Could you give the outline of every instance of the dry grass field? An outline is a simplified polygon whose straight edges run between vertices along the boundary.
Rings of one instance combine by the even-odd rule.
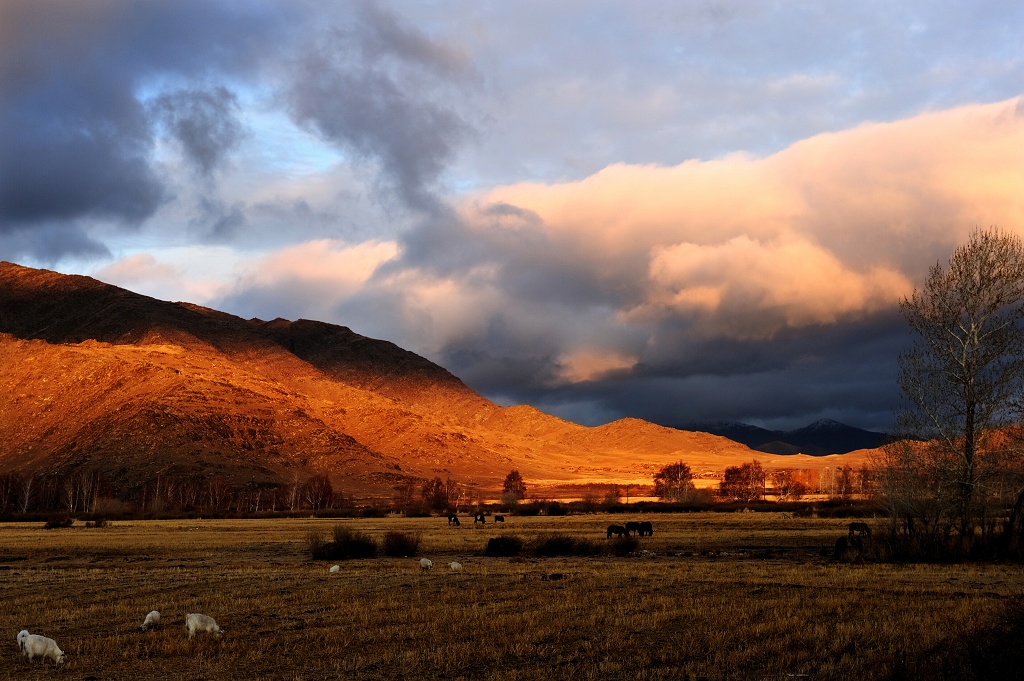
[[[505,679],[815,679],[982,678],[1011,668],[999,650],[1020,650],[1024,573],[1019,565],[895,565],[835,563],[818,553],[846,531],[842,520],[783,517],[780,513],[646,515],[654,523],[655,536],[641,540],[641,548],[657,555],[583,558],[488,558],[481,555],[488,537],[509,533],[527,539],[555,531],[604,542],[605,527],[623,516],[511,517],[505,527],[474,527],[469,517],[460,528],[449,528],[444,518],[122,521],[105,528],[42,529],[42,524],[0,524],[0,631],[7,641],[0,656],[0,677],[26,679]],[[337,575],[307,556],[306,538],[312,529],[329,533],[339,523],[380,538],[389,529],[420,534],[420,555],[433,559],[434,570],[422,572],[417,559],[385,558],[346,561]],[[23,628],[55,638],[68,656],[64,665],[25,661],[19,654],[14,636]],[[213,615],[225,631],[223,638],[187,638],[182,622],[189,611]],[[139,629],[146,612],[160,610],[165,627],[148,633]],[[465,566],[461,574],[447,571],[451,559]]]

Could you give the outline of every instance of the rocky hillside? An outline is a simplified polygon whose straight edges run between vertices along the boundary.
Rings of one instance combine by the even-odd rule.
[[[337,491],[356,496],[387,495],[401,482],[440,476],[494,490],[510,469],[517,468],[535,489],[575,482],[649,483],[654,470],[678,459],[711,470],[755,458],[748,447],[711,434],[680,431],[630,419],[591,429],[552,417],[527,406],[501,408],[481,397],[446,370],[389,342],[366,338],[344,327],[309,320],[247,320],[191,304],[159,301],[90,279],[0,262],[0,471],[47,473],[94,469],[127,490],[160,476],[219,476],[230,484],[280,484],[326,473]],[[804,465],[793,458],[755,454],[765,465]],[[808,467],[835,465],[834,457],[806,458]]]

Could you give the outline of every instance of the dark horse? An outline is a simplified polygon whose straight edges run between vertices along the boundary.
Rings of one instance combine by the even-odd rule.
[[[494,518],[494,522],[497,523],[504,523],[506,518],[502,515],[495,515]]]
[[[485,516],[483,512],[477,512],[474,517],[474,524],[479,523],[486,524]]]
[[[849,531],[848,536],[851,538],[856,535],[863,535],[870,538],[871,534],[870,526],[863,522],[851,522],[849,525]]]
[[[625,524],[625,529],[627,533],[631,536],[638,534],[640,530],[640,523],[634,521],[630,521]]]
[[[611,538],[613,535],[621,537],[627,536],[627,532],[626,528],[620,525],[610,525],[607,529],[607,538]]]
[[[653,528],[651,522],[644,521],[639,523],[639,534],[641,537],[646,536],[653,536]]]
[[[460,526],[461,524],[459,518],[455,515],[450,515],[448,518],[448,522],[449,526]]]

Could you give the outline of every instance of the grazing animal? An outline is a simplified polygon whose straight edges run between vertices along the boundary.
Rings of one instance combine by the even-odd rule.
[[[459,519],[456,515],[450,515],[448,518],[448,522],[449,526],[461,526],[461,523]]]
[[[495,515],[494,518],[494,522],[497,523],[504,523],[506,518],[502,515]]]
[[[849,537],[853,537],[855,535],[863,535],[870,538],[871,535],[870,526],[863,522],[851,522],[849,525]]]
[[[331,574],[335,574],[339,572],[340,570],[340,565],[335,564],[337,565],[333,565],[329,570],[330,575]]]
[[[64,654],[53,639],[41,635],[31,634],[27,634],[20,642],[23,654],[31,662],[37,657],[44,659],[50,659],[56,664],[62,663],[64,659]]]
[[[24,653],[24,642],[26,638],[31,634],[26,630],[21,630],[17,636],[17,642],[20,650]]]
[[[217,638],[221,638],[222,632],[216,621],[212,617],[202,614],[193,613],[186,615],[185,622],[185,627],[191,640],[196,633],[208,633],[213,635]]]
[[[627,532],[626,528],[620,525],[609,525],[607,529],[607,538],[611,538],[613,535],[621,537],[623,536],[627,536]]]
[[[147,614],[141,627],[145,631],[154,628],[158,628],[161,624],[159,611],[153,610]]]
[[[421,570],[427,571],[432,569],[433,565],[432,560],[425,558],[420,559],[420,566]]]
[[[641,537],[646,536],[653,536],[653,527],[650,521],[644,521],[639,523],[639,534]]]
[[[459,562],[451,561],[448,566],[451,571],[456,572],[462,571],[462,566]]]
[[[625,528],[628,535],[632,536],[638,534],[640,525],[638,522],[630,521],[626,523]]]
[[[474,524],[479,523],[486,524],[486,520],[485,516],[483,512],[477,512],[474,517]]]

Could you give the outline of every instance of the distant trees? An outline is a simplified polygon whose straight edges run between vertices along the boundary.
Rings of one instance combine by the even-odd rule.
[[[806,492],[806,486],[799,480],[791,469],[777,469],[772,471],[769,477],[772,483],[773,488],[779,500],[799,500]]]
[[[442,480],[439,476],[425,482],[421,491],[421,496],[424,503],[429,509],[436,511],[445,511],[456,507],[462,495],[461,486],[450,478]]]
[[[884,448],[879,464],[879,484],[893,516],[902,520],[907,535],[923,533],[935,537],[957,533],[965,549],[973,543],[979,529],[984,533],[994,505],[1009,505],[1017,498],[1006,529],[1011,535],[1019,533],[1024,502],[1024,489],[1021,485],[1021,458],[1013,427],[1020,423],[1024,378],[1024,246],[1019,237],[993,229],[974,231],[968,242],[955,250],[946,267],[936,263],[922,288],[901,302],[902,312],[915,336],[913,344],[899,359],[898,382],[907,404],[898,416],[898,440]]]
[[[685,463],[681,461],[665,466],[654,475],[654,495],[666,500],[675,502],[684,501],[691,495],[694,489],[690,467]]]
[[[724,472],[724,476],[719,488],[721,496],[735,499],[740,501],[747,502],[759,499],[764,495],[766,476],[761,464],[757,460],[739,466],[727,467]]]
[[[519,471],[513,469],[506,477],[503,484],[503,492],[502,501],[507,505],[514,505],[526,497],[527,489],[526,485]]]

